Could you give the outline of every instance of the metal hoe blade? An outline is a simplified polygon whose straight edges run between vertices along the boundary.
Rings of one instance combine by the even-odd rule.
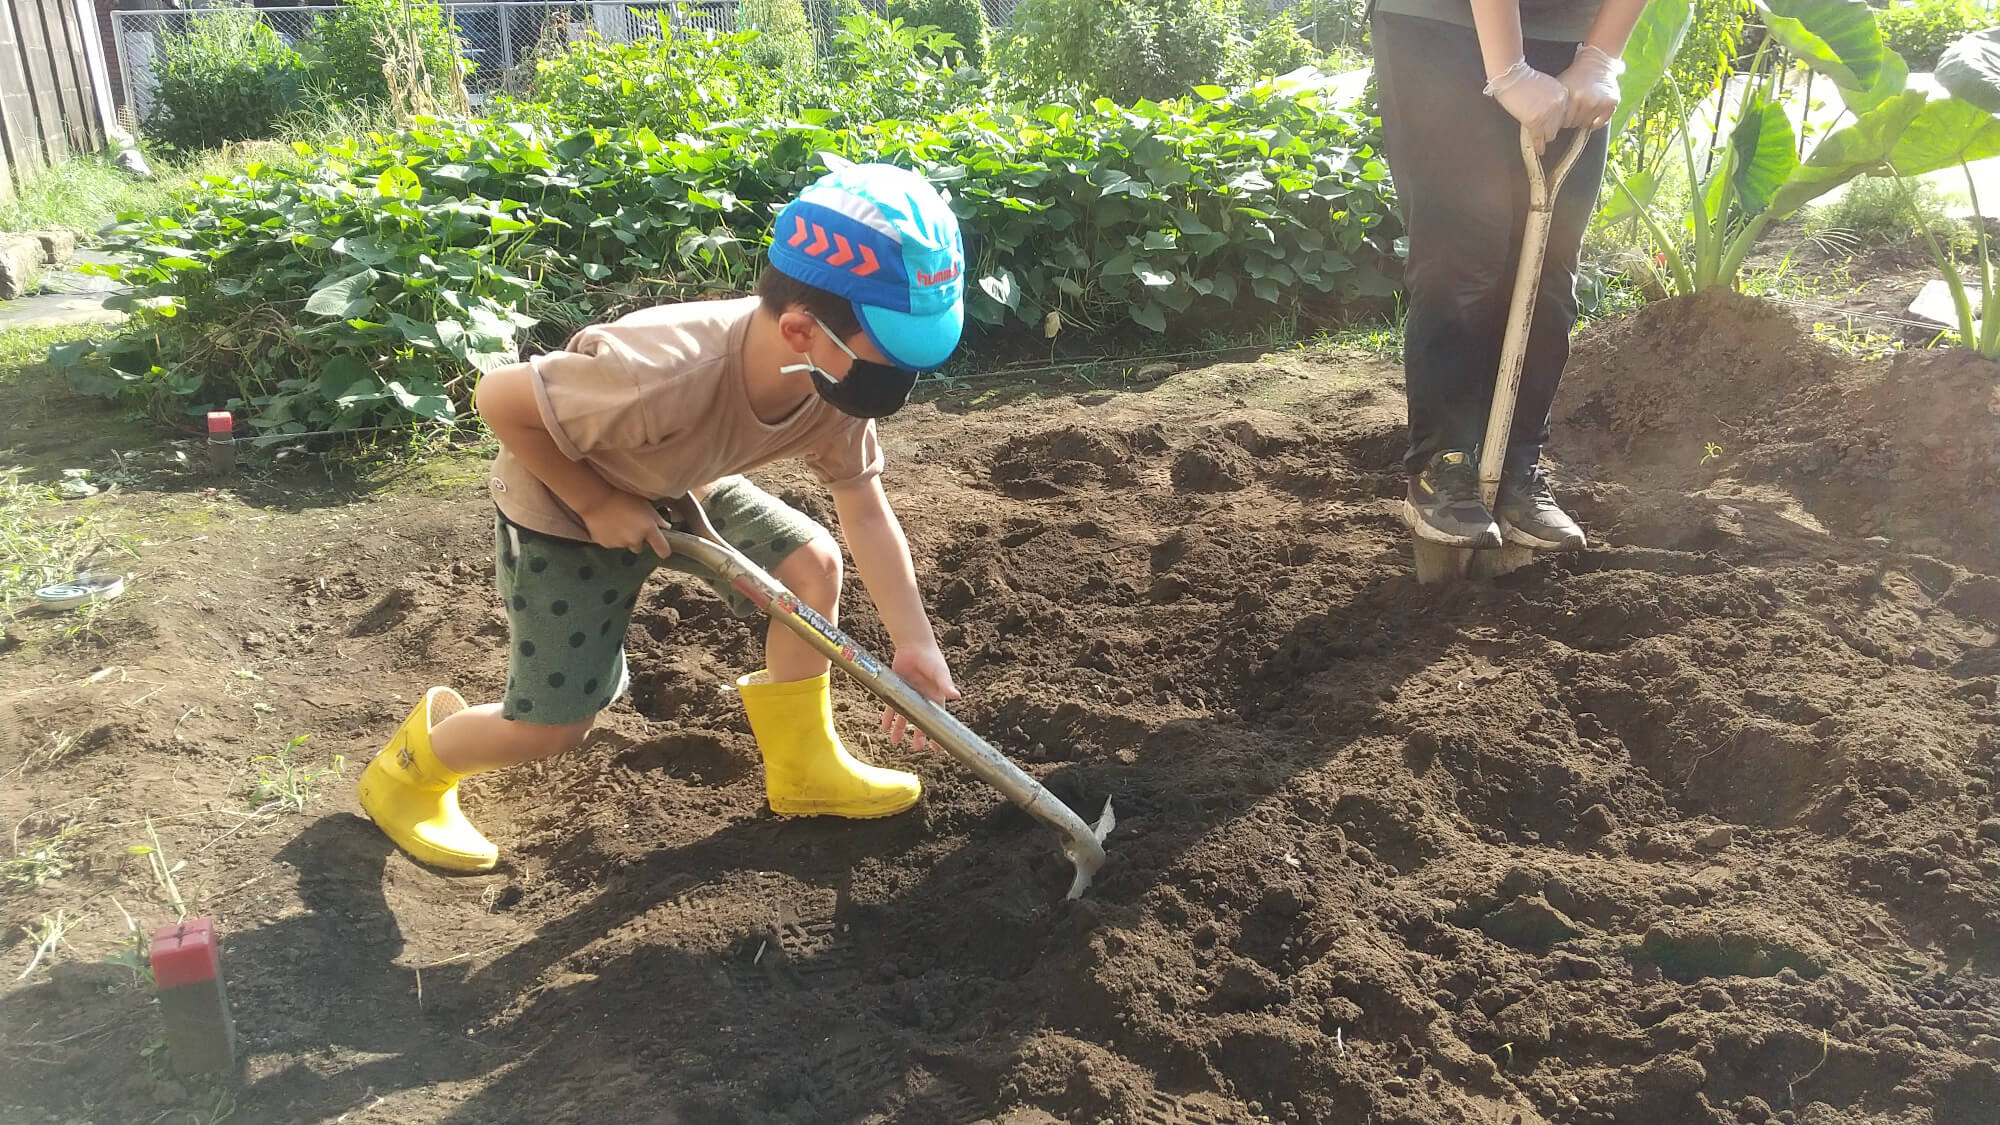
[[[1095,826],[1088,825],[1052,793],[945,710],[925,698],[900,677],[717,535],[697,502],[690,497],[668,503],[669,510],[695,534],[669,530],[665,535],[672,549],[717,572],[764,613],[800,637],[883,702],[900,713],[976,775],[1002,793],[1031,816],[1064,835],[1063,850],[1076,869],[1067,899],[1078,899],[1107,860],[1102,841],[1116,823],[1109,799]]]

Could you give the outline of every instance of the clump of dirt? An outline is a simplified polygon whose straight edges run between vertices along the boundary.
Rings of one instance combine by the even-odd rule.
[[[917,405],[886,428],[889,480],[959,686],[958,714],[1087,817],[1115,801],[1111,862],[1082,902],[1059,901],[1069,873],[1053,837],[943,756],[883,745],[873,702],[842,684],[836,716],[856,753],[924,776],[921,809],[880,823],[785,822],[764,811],[759,759],[728,682],[759,663],[758,637],[695,582],[664,575],[646,592],[627,638],[635,687],[577,754],[468,781],[464,803],[506,856],[491,876],[449,877],[406,861],[333,789],[303,817],[240,823],[218,815],[251,753],[308,726],[320,751],[364,759],[432,681],[487,699],[503,680],[485,501],[376,502],[336,559],[259,524],[179,542],[135,585],[155,639],[126,646],[114,615],[91,658],[43,656],[46,691],[9,697],[26,731],[89,730],[89,741],[19,773],[41,832],[90,828],[88,868],[8,897],[9,931],[69,901],[158,900],[114,825],[185,808],[158,828],[199,907],[219,917],[249,1066],[235,1095],[245,1120],[495,1121],[908,1122],[1645,1122],[1986,1123],[2000,1097],[2000,814],[1994,806],[2000,583],[1966,512],[1839,498],[1842,468],[1820,488],[1757,451],[1780,441],[1815,449],[1872,427],[1899,466],[1908,446],[1979,468],[1972,423],[1944,408],[1982,369],[1933,358],[1856,365],[1818,352],[1760,307],[1704,297],[1584,336],[1558,418],[1562,478],[1599,542],[1492,583],[1418,587],[1398,520],[1400,401],[1392,371],[1319,361],[1210,369],[1087,406],[1061,396],[980,412]],[[144,999],[110,973],[16,985],[0,1070],[10,1120],[148,1119],[195,1096],[134,1064],[151,1026]],[[259,569],[228,568],[239,612],[215,616],[206,577],[253,544]],[[866,600],[850,598],[844,625],[878,653],[891,647]],[[114,914],[72,939],[83,955],[115,949]],[[1714,405],[1734,424],[1704,466],[1698,438]],[[1766,376],[1717,373],[1728,356]]]

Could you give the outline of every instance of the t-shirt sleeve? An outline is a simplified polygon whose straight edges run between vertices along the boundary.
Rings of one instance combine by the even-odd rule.
[[[863,481],[880,476],[884,461],[875,422],[857,420],[856,424],[841,427],[815,449],[800,459],[823,483],[830,486]]]
[[[562,453],[577,461],[599,450],[635,448],[655,443],[649,412],[639,407],[643,399],[636,359],[611,336],[587,329],[571,340],[568,348],[532,358],[536,399],[542,419]]]

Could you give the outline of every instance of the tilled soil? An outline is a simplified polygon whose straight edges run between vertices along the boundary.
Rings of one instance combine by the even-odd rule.
[[[43,627],[6,655],[8,817],[21,847],[73,825],[65,874],[7,896],[8,978],[33,954],[20,929],[61,908],[86,917],[53,967],[9,986],[0,1078],[7,1122],[209,1120],[225,1092],[243,1122],[1137,1122],[1991,1123],[2000,1110],[2000,820],[1994,802],[2000,624],[1992,365],[1939,353],[1860,365],[1821,349],[1764,305],[1729,298],[1662,304],[1584,336],[1557,416],[1559,481],[1598,542],[1491,584],[1417,587],[1398,520],[1401,388],[1383,363],[1319,352],[1201,369],[1123,393],[1043,394],[974,409],[978,386],[909,409],[888,427],[889,481],[964,699],[953,710],[1087,817],[1115,803],[1110,863],[1083,902],[1060,902],[1069,872],[1053,837],[941,755],[883,746],[865,695],[841,685],[842,724],[858,752],[924,775],[920,812],[866,824],[774,819],[730,680],[758,666],[760,640],[697,584],[662,576],[629,631],[635,688],[575,755],[467,782],[465,805],[504,852],[491,876],[447,876],[409,862],[356,812],[351,780],[428,683],[490,698],[505,678],[486,508],[474,481],[436,495],[253,509],[224,496],[127,497],[153,523],[132,593],[76,638]],[[166,1078],[145,990],[112,963],[129,911],[142,929],[174,914],[138,843],[149,814],[190,910],[217,918],[246,1067],[230,1088]],[[302,811],[245,818],[254,757],[309,731],[301,763],[347,762]],[[830,505],[788,469],[764,481],[823,519]],[[866,645],[889,648],[863,596],[845,622]]]

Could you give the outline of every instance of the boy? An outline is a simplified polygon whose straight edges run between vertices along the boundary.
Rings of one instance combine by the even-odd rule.
[[[797,457],[829,486],[848,544],[896,648],[892,668],[927,698],[939,703],[959,697],[921,601],[906,541],[878,481],[883,462],[874,421],[903,406],[919,372],[942,365],[961,338],[964,255],[956,216],[923,177],[886,165],[852,165],[827,174],[782,210],[756,297],[659,306],[578,333],[566,350],[492,372],[477,387],[476,406],[502,444],[488,485],[496,505],[496,578],[509,620],[509,677],[504,700],[471,708],[450,688],[433,687],[359,781],[360,802],[379,827],[415,859],[453,871],[489,870],[498,851],[459,811],[456,785],[463,776],[551,756],[573,748],[627,681],[622,643],[632,609],[649,571],[661,565],[704,577],[745,618],[755,609],[713,574],[670,556],[657,503],[690,492],[701,498],[717,531],[830,621],[836,619],[842,580],[842,554],[827,530],[737,475],[780,458]],[[920,799],[918,778],[851,758],[833,728],[827,660],[774,622],[766,634],[766,668],[736,682],[765,766],[768,803],[776,814],[875,818],[904,812]],[[894,741],[910,730],[901,716],[883,713]]]

